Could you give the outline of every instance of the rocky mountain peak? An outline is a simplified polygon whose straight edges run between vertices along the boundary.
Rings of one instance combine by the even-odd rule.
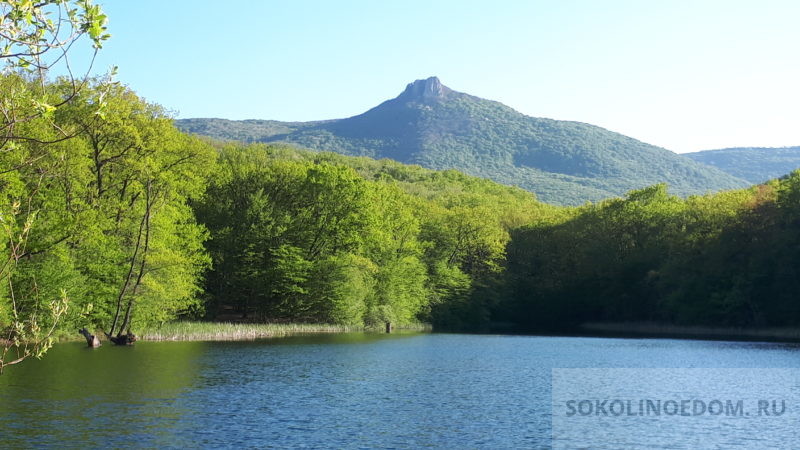
[[[426,101],[443,99],[451,90],[442,84],[438,78],[438,77],[433,76],[426,79],[420,79],[408,84],[404,91],[398,98],[406,100]]]

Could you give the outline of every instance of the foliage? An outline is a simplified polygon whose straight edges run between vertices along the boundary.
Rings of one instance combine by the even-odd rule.
[[[107,18],[98,5],[93,5],[90,0],[50,0],[38,2],[27,0],[6,0],[0,3],[0,62],[4,63],[0,93],[0,150],[7,146],[33,140],[52,143],[72,137],[71,130],[63,128],[53,122],[54,113],[59,108],[72,102],[87,83],[91,63],[82,77],[73,73],[68,50],[85,36],[92,43],[93,49],[91,61],[110,35],[106,31]],[[62,89],[61,95],[52,95],[47,80],[48,70],[60,69],[64,74],[68,89]],[[28,133],[21,125],[32,121],[43,121],[50,124],[54,135],[45,140],[40,136]],[[102,102],[94,105],[97,112],[102,109]],[[10,76],[14,72],[18,76]]]
[[[19,276],[18,267],[20,260],[25,254],[29,235],[33,225],[35,214],[23,212],[23,207],[18,201],[10,205],[2,204],[3,208],[0,212],[0,231],[2,231],[0,270],[0,324],[5,325],[5,331],[0,338],[0,375],[7,366],[15,365],[32,356],[39,358],[54,344],[53,336],[59,323],[66,314],[69,306],[69,300],[64,290],[54,296],[46,290],[52,287],[46,283],[40,289],[35,277],[28,279],[30,285],[26,287],[14,282],[14,278]],[[26,302],[18,293],[27,293],[31,300]],[[25,222],[19,221],[24,217]]]
[[[201,308],[199,278],[210,262],[202,243],[208,235],[196,222],[188,200],[202,195],[208,174],[213,170],[216,155],[210,146],[175,129],[161,108],[143,101],[125,87],[91,80],[70,103],[62,106],[53,114],[52,123],[40,119],[22,124],[30,135],[46,137],[53,134],[52,125],[75,130],[73,138],[50,144],[31,139],[0,152],[0,167],[12,167],[0,175],[0,206],[6,212],[14,205],[24,205],[24,213],[34,225],[27,230],[24,248],[20,246],[13,271],[7,278],[20,290],[0,292],[0,305],[13,304],[23,318],[41,317],[42,306],[59,298],[62,288],[73,306],[61,317],[57,331],[82,327],[101,328],[113,336],[136,326],[162,322]],[[59,81],[48,86],[49,92],[72,92],[68,81]],[[14,328],[8,314],[0,314],[0,329]],[[101,95],[105,104],[103,114],[96,114],[95,106]]]
[[[798,287],[799,262],[800,172],[794,172],[788,177],[748,189],[683,199],[666,194],[666,186],[660,185],[629,193],[625,199],[616,199],[582,207],[566,220],[554,223],[533,225],[515,231],[509,251],[509,270],[506,280],[513,288],[514,295],[500,307],[524,327],[531,329],[554,328],[568,329],[584,322],[653,322],[682,325],[705,325],[742,327],[793,326],[800,324],[800,308],[795,298]]]
[[[63,248],[47,254],[36,248],[36,238],[42,228],[64,225],[55,209],[43,209],[37,197],[51,186],[54,167],[48,159],[58,152],[52,145],[74,137],[73,131],[55,124],[55,112],[72,102],[84,87],[88,75],[75,77],[68,61],[70,48],[86,34],[93,44],[95,54],[109,36],[105,31],[106,17],[99,7],[86,0],[53,0],[38,2],[23,0],[8,0],[0,3],[0,60],[3,64],[0,80],[0,226],[3,240],[0,244],[0,327],[4,334],[0,356],[0,373],[5,366],[19,363],[30,356],[41,357],[53,343],[53,336],[66,317],[69,305],[67,287],[77,287],[77,272]],[[47,71],[60,66],[65,70],[64,83],[55,90],[46,78]],[[101,101],[93,106],[95,112],[101,112],[103,105]],[[42,255],[35,261],[30,261],[32,255]]]
[[[433,318],[432,311],[450,319],[438,321],[443,326],[465,323],[457,317],[469,313],[472,304],[472,287],[481,280],[501,271],[510,228],[557,213],[562,209],[537,203],[530,193],[452,171],[438,172],[393,162],[298,150],[283,146],[252,146],[220,145],[221,170],[212,180],[206,196],[194,206],[199,219],[212,233],[208,246],[214,266],[205,283],[210,296],[209,315],[218,318],[236,317],[250,319],[375,326],[388,322],[400,325]],[[459,312],[448,311],[449,306],[459,303]]]

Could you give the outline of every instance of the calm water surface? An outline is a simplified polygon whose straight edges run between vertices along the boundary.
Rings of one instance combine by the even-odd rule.
[[[551,446],[551,369],[562,368],[800,368],[800,346],[787,344],[660,340],[423,334],[345,334],[243,342],[141,342],[130,348],[107,346],[92,351],[77,343],[56,345],[41,361],[34,360],[8,370],[0,378],[0,448],[49,446],[70,447],[189,447],[464,448],[520,448]]]

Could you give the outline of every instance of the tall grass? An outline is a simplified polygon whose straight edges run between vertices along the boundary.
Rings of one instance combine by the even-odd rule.
[[[361,326],[350,326],[326,324],[269,323],[261,324],[218,322],[199,322],[177,321],[142,330],[137,333],[140,339],[151,341],[211,341],[234,340],[249,340],[263,338],[292,336],[293,335],[325,333],[338,333],[368,331],[374,331]],[[413,324],[397,328],[424,331],[430,331],[430,325],[424,324]]]

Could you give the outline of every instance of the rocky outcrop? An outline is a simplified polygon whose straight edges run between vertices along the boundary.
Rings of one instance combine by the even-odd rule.
[[[398,99],[409,101],[416,101],[425,102],[443,99],[452,91],[441,83],[438,77],[434,76],[423,80],[417,80],[408,84],[405,90],[398,97]]]

